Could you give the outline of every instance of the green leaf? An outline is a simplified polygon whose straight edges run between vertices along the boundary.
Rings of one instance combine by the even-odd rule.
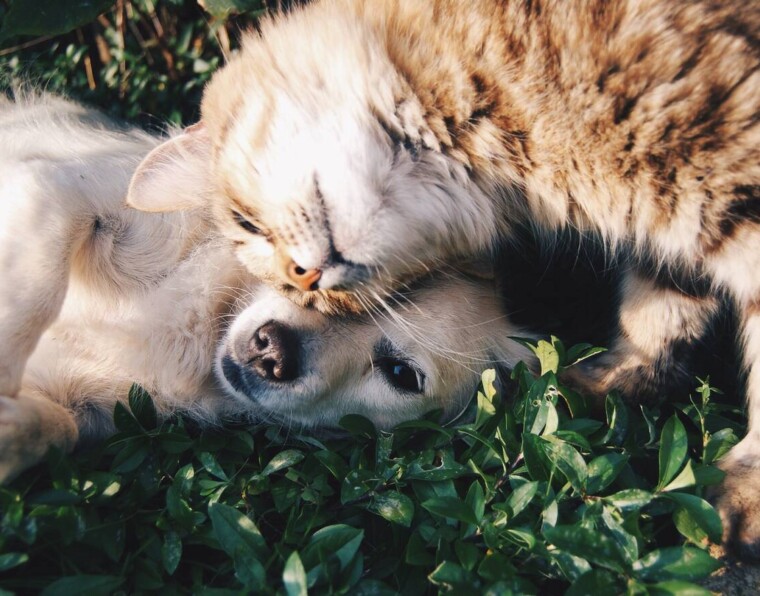
[[[320,529],[314,534],[300,553],[303,564],[307,572],[308,585],[312,586],[319,576],[324,572],[323,565],[327,564],[331,557],[335,557],[340,570],[346,569],[353,560],[358,551],[364,536],[364,531],[344,524],[337,524]]]
[[[685,465],[677,476],[665,486],[661,490],[665,492],[671,491],[693,486],[697,485],[697,479],[692,459],[688,459]]]
[[[216,458],[209,452],[201,452],[198,456],[206,471],[207,471],[213,476],[220,480],[227,481],[230,479],[219,464]]]
[[[261,590],[266,583],[266,572],[261,562],[268,554],[266,544],[259,530],[251,519],[231,507],[217,502],[209,505],[208,510],[215,536],[223,550],[233,558],[236,575],[249,590]]]
[[[158,424],[158,416],[152,399],[148,392],[138,385],[134,383],[129,391],[128,398],[129,408],[136,419],[144,429],[155,429]]]
[[[349,471],[348,467],[342,458],[333,452],[325,450],[322,450],[314,453],[314,457],[337,479],[340,480],[346,477]]]
[[[710,464],[718,460],[729,451],[734,446],[739,442],[739,438],[733,429],[729,428],[723,428],[710,435],[705,445],[703,463]]]
[[[225,20],[230,16],[234,14],[253,13],[253,16],[264,11],[266,7],[265,0],[198,0],[198,2],[205,10],[216,18],[221,20]]]
[[[23,564],[29,560],[29,556],[25,553],[11,552],[13,553],[7,553],[0,555],[0,572],[3,572]]]
[[[372,422],[364,416],[354,414],[350,414],[340,418],[338,425],[354,436],[361,437],[368,439],[375,439],[377,432]]]
[[[616,542],[602,533],[580,525],[571,526],[557,526],[553,528],[545,528],[543,532],[548,540],[562,550],[586,560],[593,564],[618,572],[622,572],[627,568],[625,558]]]
[[[510,518],[514,518],[526,508],[537,494],[539,483],[535,481],[530,482],[526,482],[514,488],[505,501],[505,506],[511,514]]]
[[[542,439],[534,434],[525,433],[522,438],[523,456],[531,479],[538,481],[545,481],[549,479],[549,469],[550,465],[543,449],[540,444]]]
[[[627,407],[617,393],[613,393],[607,395],[605,402],[605,407],[608,429],[601,441],[602,443],[607,445],[622,446],[628,432],[629,422],[629,413]]]
[[[565,362],[564,366],[567,367],[573,366],[591,357],[603,352],[608,351],[604,348],[600,347],[595,347],[590,344],[582,343],[573,346],[568,350],[565,358]]]
[[[651,596],[712,596],[713,592],[704,588],[689,582],[675,580],[663,582],[648,586],[648,594]]]
[[[283,572],[283,583],[288,596],[307,596],[308,592],[307,587],[307,578],[304,566],[297,551],[293,551],[288,558],[285,564]]]
[[[683,425],[676,415],[673,415],[666,423],[662,430],[660,443],[659,456],[659,481],[657,486],[657,490],[661,490],[665,486],[677,475],[686,460],[688,447],[687,435]]]
[[[80,596],[83,592],[90,596],[109,595],[118,590],[122,585],[124,580],[120,577],[107,575],[81,575],[62,577],[45,587],[40,596]]]
[[[162,560],[164,568],[169,575],[173,574],[177,568],[182,556],[182,542],[177,532],[173,531],[170,531],[165,534],[162,550]]]
[[[483,388],[483,392],[478,391],[477,396],[477,411],[474,426],[476,429],[482,427],[496,412],[496,408],[494,404],[494,399],[496,395],[496,391],[494,385],[496,374],[495,369],[486,369],[481,376],[481,383]]]
[[[406,527],[410,527],[414,514],[414,504],[410,498],[396,491],[389,491],[374,495],[369,506],[369,510],[392,522]]]
[[[674,516],[675,525],[683,535],[696,543],[701,543],[705,537],[714,543],[719,543],[722,536],[722,525],[720,517],[713,507],[706,501],[698,496],[682,493],[671,492],[662,496],[675,502],[679,505]]]
[[[587,492],[592,495],[598,494],[610,485],[618,476],[630,458],[626,455],[618,453],[608,453],[595,458],[588,463],[587,470],[588,474],[587,487]]]
[[[547,457],[551,462],[568,480],[577,493],[582,493],[585,489],[585,485],[588,474],[587,466],[582,456],[570,444],[554,439],[552,440],[542,440],[538,443],[543,449]]]
[[[262,471],[260,476],[265,477],[273,473],[292,466],[304,459],[304,455],[301,451],[292,449],[283,451],[274,456]]]
[[[610,503],[622,511],[625,512],[639,509],[649,504],[655,496],[650,492],[640,489],[626,489],[604,498],[604,500]]]
[[[550,343],[544,340],[539,340],[537,344],[533,350],[539,361],[541,368],[541,377],[548,372],[557,373],[559,368],[560,358],[559,354],[553,343]],[[552,337],[552,341],[557,338]]]
[[[450,561],[444,561],[428,576],[429,580],[436,585],[448,588],[477,588],[478,584],[472,574],[468,572],[460,566]]]
[[[422,507],[432,513],[474,525],[478,525],[478,520],[472,508],[464,501],[455,497],[436,497],[438,498],[429,499],[421,503]]]
[[[584,596],[602,594],[618,594],[622,593],[620,580],[607,570],[601,569],[593,569],[585,573],[575,580],[569,590],[565,592],[565,596]]]
[[[666,547],[648,553],[633,565],[633,571],[636,576],[644,581],[689,580],[698,580],[706,577],[723,565],[701,549],[690,547]]]
[[[56,35],[66,33],[93,20],[100,14],[106,11],[114,4],[114,0],[69,0],[65,2],[58,0],[13,0],[0,28],[0,42],[17,35]]]
[[[119,431],[130,434],[141,434],[144,432],[142,427],[129,409],[121,402],[117,401],[114,407],[113,419],[116,427]]]

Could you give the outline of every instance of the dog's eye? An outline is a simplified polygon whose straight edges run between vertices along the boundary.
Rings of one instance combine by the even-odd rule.
[[[376,365],[380,369],[387,380],[392,386],[402,391],[413,393],[422,393],[424,385],[424,375],[411,366],[408,362],[394,358],[382,358],[377,361]]]
[[[262,235],[262,230],[252,223],[246,218],[236,211],[232,211],[232,214],[235,221],[241,228],[250,233],[257,235]]]

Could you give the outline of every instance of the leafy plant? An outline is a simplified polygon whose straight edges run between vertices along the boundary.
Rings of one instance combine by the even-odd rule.
[[[25,82],[46,90],[65,94],[99,106],[114,116],[139,121],[144,125],[161,128],[165,122],[187,124],[197,119],[202,88],[226,55],[235,49],[240,29],[251,26],[266,9],[264,0],[108,0],[0,0],[0,48],[0,82],[4,77],[7,83]]]
[[[702,381],[691,403],[666,409],[631,408],[613,395],[608,397],[604,422],[591,417],[584,399],[559,383],[556,372],[593,352],[588,346],[567,350],[555,339],[534,346],[544,372],[536,378],[521,364],[514,370],[515,395],[508,398],[496,391],[494,371],[486,371],[467,423],[441,427],[434,415],[399,425],[392,433],[377,432],[366,419],[350,415],[341,422],[348,436],[323,441],[272,427],[195,430],[180,418],[159,424],[150,397],[136,387],[113,414],[119,432],[101,450],[69,457],[51,453],[47,466],[37,467],[0,490],[0,587],[21,593],[42,590],[42,594],[134,592],[189,593],[413,593],[439,591],[490,593],[634,593],[638,594],[709,593],[694,584],[719,566],[704,548],[720,538],[720,520],[702,495],[705,487],[719,482],[723,474],[710,464],[736,441],[735,411],[712,402],[714,390]]]

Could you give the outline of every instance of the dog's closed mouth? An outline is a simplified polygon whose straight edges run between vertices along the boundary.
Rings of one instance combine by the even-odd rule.
[[[230,355],[223,355],[221,362],[221,369],[225,378],[235,390],[253,399],[254,399],[248,390],[243,378],[241,368]]]

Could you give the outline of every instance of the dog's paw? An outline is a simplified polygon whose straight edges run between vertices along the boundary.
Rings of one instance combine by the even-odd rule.
[[[723,542],[727,551],[743,560],[760,560],[760,467],[751,464],[760,464],[760,460],[752,462],[736,457],[729,456],[719,465],[726,473],[725,480],[708,495],[720,515],[723,525]]]
[[[34,398],[23,395],[12,397],[0,395],[0,483],[7,481],[24,469],[40,461],[51,446],[55,446],[67,451],[73,448],[78,436],[77,427],[70,413],[59,405],[43,398]]]

